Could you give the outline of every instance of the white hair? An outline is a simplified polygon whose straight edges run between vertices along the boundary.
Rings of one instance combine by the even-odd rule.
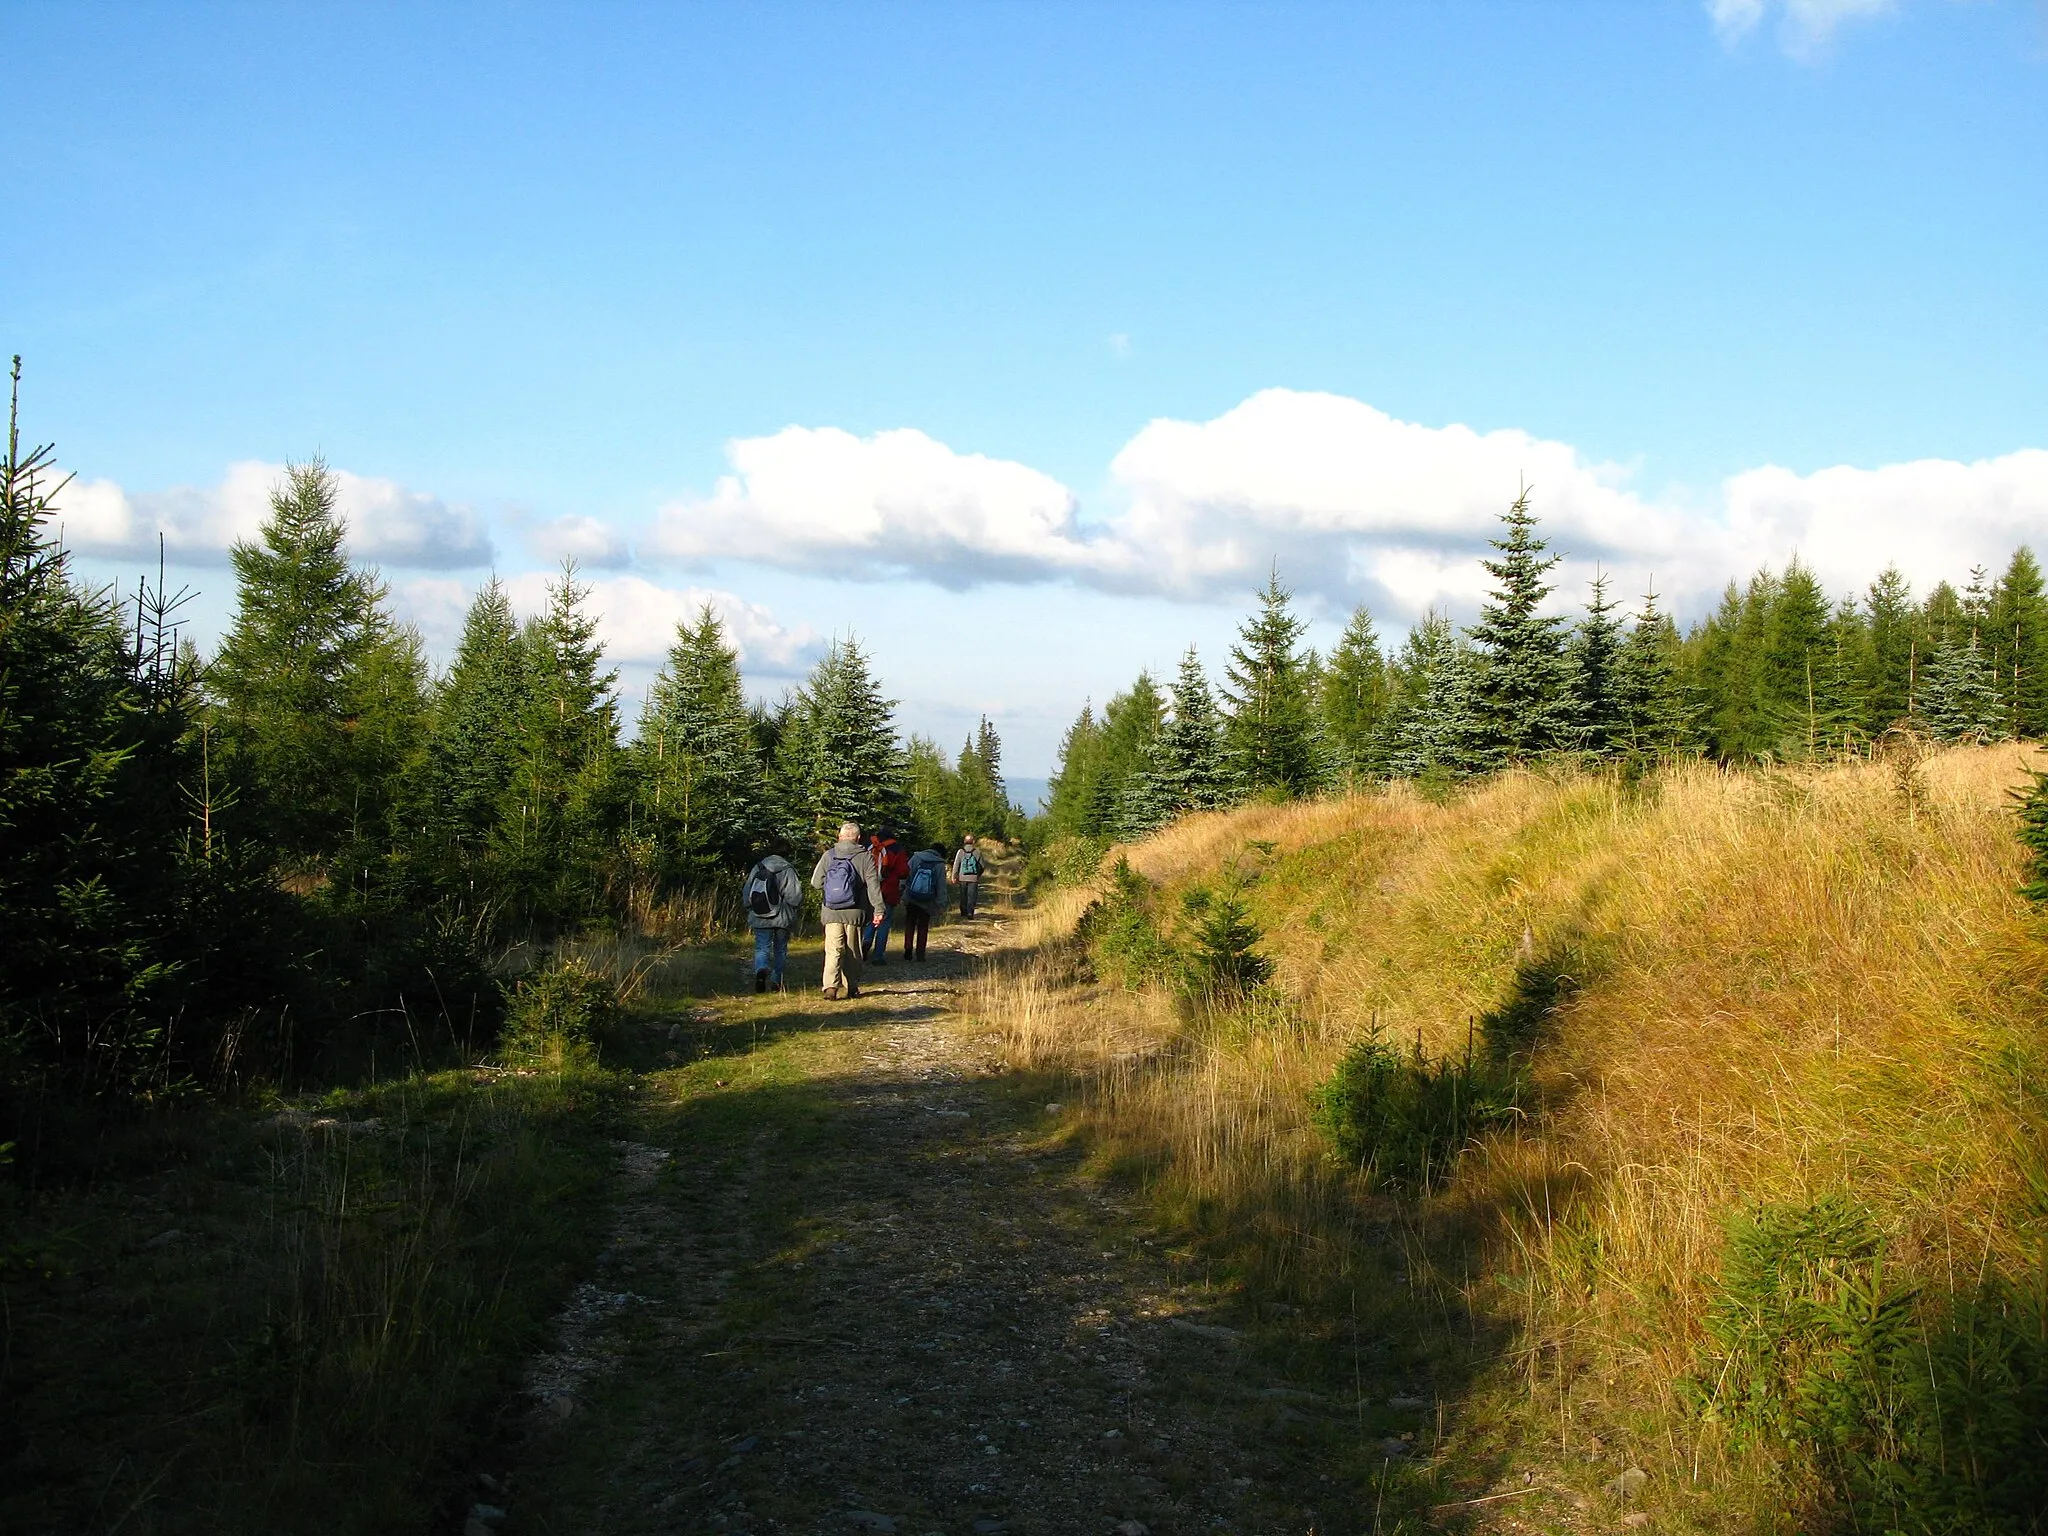
[[[842,823],[839,829],[839,838],[843,841],[857,841],[860,834],[860,829],[857,823],[849,821]]]

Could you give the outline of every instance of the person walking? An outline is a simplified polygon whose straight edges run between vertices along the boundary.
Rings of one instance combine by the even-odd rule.
[[[803,889],[799,873],[785,858],[773,853],[761,857],[742,882],[741,900],[748,924],[754,934],[754,992],[763,993],[772,985],[777,992],[783,991],[788,942],[802,909]]]
[[[884,904],[871,853],[860,841],[860,828],[853,821],[841,824],[837,842],[820,856],[810,882],[822,892],[825,950],[822,988],[827,999],[858,997],[864,932],[870,921],[879,922]]]
[[[938,848],[928,848],[910,856],[903,896],[903,958],[906,962],[925,958],[928,935],[933,918],[944,911],[947,899],[947,860]]]
[[[877,832],[869,845],[881,890],[884,904],[880,911],[880,920],[868,931],[867,958],[874,965],[886,965],[887,946],[895,910],[902,899],[903,885],[909,874],[909,859],[894,832],[885,829]]]
[[[962,845],[953,858],[951,868],[952,880],[959,888],[959,913],[963,919],[975,916],[978,896],[978,887],[983,870],[983,862],[977,849],[975,836],[970,833],[964,836]]]

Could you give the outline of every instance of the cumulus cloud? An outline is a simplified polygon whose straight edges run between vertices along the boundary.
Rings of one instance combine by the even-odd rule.
[[[654,551],[695,560],[727,558],[866,579],[910,575],[950,586],[1061,581],[1108,591],[1203,601],[1241,601],[1277,560],[1284,580],[1332,612],[1361,601],[1386,616],[1413,617],[1434,604],[1469,613],[1487,584],[1478,562],[1506,506],[1526,482],[1552,546],[1570,556],[1558,574],[1562,595],[1576,599],[1597,566],[1614,573],[1623,594],[1655,581],[1670,600],[1696,610],[1730,577],[1800,556],[1838,591],[1861,587],[1892,559],[1920,584],[1961,575],[1974,560],[1996,564],[2048,522],[2048,453],[2033,449],[1982,462],[1928,461],[1868,469],[1839,466],[1804,475],[1770,466],[1742,472],[1697,504],[1643,495],[1625,467],[1589,459],[1569,444],[1518,430],[1416,425],[1341,395],[1265,390],[1210,421],[1155,420],[1133,436],[1109,466],[1120,510],[1096,523],[1082,521],[1072,492],[1027,466],[954,451],[919,432],[853,434],[796,428],[730,445],[734,471],[709,498],[664,509]]]
[[[628,540],[618,529],[585,515],[566,515],[529,527],[525,533],[525,543],[534,555],[555,565],[572,558],[583,568],[614,569],[631,564],[631,552]]]
[[[1838,29],[1846,22],[1889,13],[1896,9],[1896,0],[1706,0],[1706,9],[1715,30],[1725,44],[1733,46],[1758,29],[1772,10],[1779,14],[1779,40],[1788,54],[1808,61],[1823,55]]]
[[[221,561],[235,541],[255,538],[268,512],[271,491],[284,478],[285,466],[255,461],[232,463],[218,486],[129,493],[112,480],[76,480],[59,495],[54,519],[70,547],[94,554],[145,555],[154,553],[159,532],[172,557],[201,564]],[[480,517],[472,510],[402,486],[391,480],[336,470],[339,507],[349,529],[349,548],[360,558],[395,567],[434,569],[473,567],[490,562],[493,550]]]
[[[653,554],[690,562],[730,557],[854,577],[875,578],[911,573],[946,586],[962,587],[994,579],[1035,580],[1050,570],[1082,570],[1091,554],[1076,525],[1077,500],[1059,481],[1017,462],[957,453],[918,430],[893,430],[863,438],[838,429],[791,427],[770,436],[737,440],[727,446],[733,470],[706,499],[676,502],[660,510],[648,549]]]
[[[1923,583],[1961,577],[1974,562],[1997,568],[2017,545],[2040,540],[2048,527],[2048,450],[2028,449],[1983,461],[1921,460],[1872,469],[1838,466],[1803,475],[1772,465],[1738,474],[1724,483],[1721,525],[1730,554],[1745,566],[1780,563],[1793,551],[1838,589],[1862,587],[1891,562]]]
[[[589,610],[597,616],[599,638],[609,660],[630,664],[659,663],[673,643],[679,623],[693,622],[708,602],[751,676],[792,676],[804,673],[823,651],[825,641],[809,625],[786,626],[767,608],[726,591],[697,586],[667,587],[635,574],[590,581]],[[535,571],[507,578],[504,583],[516,611],[525,617],[544,611],[554,575]]]

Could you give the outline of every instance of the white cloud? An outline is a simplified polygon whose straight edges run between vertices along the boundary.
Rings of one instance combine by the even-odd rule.
[[[1846,22],[1892,13],[1897,7],[1896,0],[1705,0],[1705,8],[1720,39],[1731,47],[1758,29],[1767,14],[1775,9],[1780,15],[1779,33],[1782,48],[1794,58],[1810,61],[1824,55],[1837,30]]]
[[[211,488],[183,487],[131,494],[111,480],[75,481],[58,496],[54,518],[70,547],[97,554],[153,554],[159,531],[172,557],[201,564],[223,560],[234,541],[256,538],[268,513],[271,490],[284,478],[285,466],[255,461],[231,463],[220,484]],[[350,550],[360,558],[400,568],[463,568],[489,563],[493,552],[481,519],[470,509],[403,487],[391,480],[336,470],[339,507],[348,527]]]
[[[721,479],[710,497],[661,508],[648,552],[692,563],[728,556],[852,577],[884,577],[908,572],[947,586],[966,586],[991,579],[1037,579],[1049,570],[1083,569],[1091,556],[1075,525],[1076,499],[1059,481],[1016,462],[958,453],[915,429],[885,431],[864,439],[839,429],[790,427],[766,437],[737,440],[727,446],[734,473]]]
[[[1060,581],[1107,591],[1239,603],[1277,560],[1284,580],[1330,612],[1361,601],[1388,618],[1412,618],[1434,603],[1469,614],[1487,584],[1478,562],[1503,510],[1525,482],[1552,546],[1569,557],[1557,574],[1562,599],[1577,601],[1596,565],[1614,574],[1617,594],[1634,595],[1653,579],[1671,602],[1694,612],[1728,580],[1799,555],[1837,591],[1860,588],[1893,559],[1921,586],[1962,576],[1974,561],[2000,565],[2014,546],[2048,529],[2048,452],[2033,449],[1982,462],[1927,461],[1870,469],[1835,467],[1804,475],[1772,466],[1739,473],[1699,506],[1634,490],[1631,468],[1589,459],[1569,444],[1519,431],[1410,424],[1345,396],[1278,390],[1264,391],[1210,421],[1155,420],[1133,436],[1110,465],[1122,509],[1100,523],[1083,523],[1071,492],[1027,466],[954,451],[919,432],[888,432],[866,440],[841,431],[792,428],[730,446],[735,471],[710,498],[664,510],[656,551],[704,561],[722,557],[864,579],[909,575],[947,586]]]
[[[628,540],[618,529],[587,516],[571,514],[532,526],[525,532],[525,543],[535,556],[556,565],[569,558],[586,568],[615,569],[631,564],[631,553]]]
[[[1862,587],[1892,562],[1923,586],[1941,578],[1959,582],[1972,564],[1983,563],[1996,571],[2014,548],[2048,534],[2048,451],[2031,448],[1984,461],[1920,460],[1870,470],[1839,465],[1802,476],[1772,465],[1738,474],[1725,482],[1723,523],[1730,552],[1744,568],[1781,563],[1794,551],[1837,590]]]
[[[1458,596],[1476,580],[1472,563],[1522,484],[1532,485],[1548,534],[1584,558],[1654,560],[1680,543],[1684,531],[1679,518],[1620,489],[1618,470],[1585,461],[1571,446],[1511,429],[1482,433],[1461,425],[1433,428],[1402,422],[1360,402],[1334,395],[1268,389],[1210,422],[1154,421],[1119,452],[1110,469],[1133,499],[1114,529],[1125,570],[1157,589],[1183,596],[1237,594],[1258,583],[1276,558],[1290,583],[1338,602],[1360,599],[1409,612]]]
[[[726,591],[695,586],[680,588],[666,587],[634,574],[590,581],[589,609],[597,616],[599,637],[609,661],[631,664],[659,664],[673,643],[679,623],[694,622],[706,602],[714,610],[751,676],[795,676],[805,671],[823,651],[823,639],[807,625],[786,626],[767,608]],[[527,617],[544,611],[555,575],[532,571],[504,580],[516,612]]]

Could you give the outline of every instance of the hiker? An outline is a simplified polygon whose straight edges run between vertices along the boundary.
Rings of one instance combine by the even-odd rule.
[[[910,856],[903,896],[903,959],[922,961],[925,957],[930,926],[934,916],[944,911],[947,899],[947,860],[938,848],[928,848]]]
[[[799,872],[782,856],[770,853],[758,860],[742,883],[742,904],[755,939],[754,992],[764,993],[771,984],[777,992],[784,990],[784,974],[789,938],[802,910],[803,890]]]
[[[980,877],[983,871],[983,862],[977,849],[975,836],[970,833],[964,836],[962,845],[952,860],[951,871],[953,880],[959,887],[959,911],[962,918],[970,918],[975,915]]]
[[[823,993],[829,999],[858,997],[864,931],[870,922],[880,922],[883,908],[882,895],[871,854],[860,842],[860,828],[853,822],[842,823],[836,844],[820,855],[810,883],[823,893],[824,952]]]
[[[885,829],[877,831],[869,846],[883,897],[879,921],[868,930],[866,957],[874,965],[886,965],[887,945],[895,909],[902,898],[903,884],[909,873],[909,860],[894,832]]]

